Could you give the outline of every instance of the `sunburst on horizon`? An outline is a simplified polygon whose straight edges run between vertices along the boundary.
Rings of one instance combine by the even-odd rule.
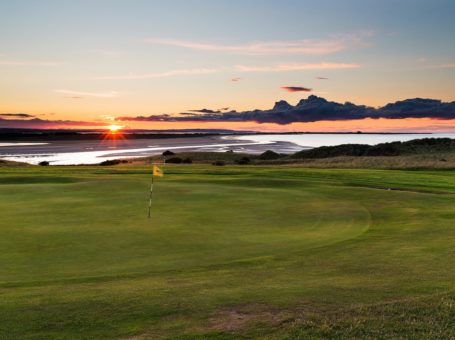
[[[120,131],[123,127],[123,126],[112,124],[107,127],[110,133],[116,133]]]

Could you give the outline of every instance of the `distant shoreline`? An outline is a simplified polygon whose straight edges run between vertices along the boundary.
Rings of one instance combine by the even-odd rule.
[[[298,133],[276,134],[261,133],[239,134],[202,134],[184,134],[146,135],[140,134],[125,136],[119,135],[115,138],[107,138],[103,134],[93,135],[75,135],[81,138],[65,135],[65,138],[41,135],[39,139],[18,137],[14,140],[0,140],[0,158],[12,161],[36,164],[42,161],[60,165],[71,164],[95,164],[106,160],[144,157],[157,155],[167,150],[172,150],[176,152],[193,152],[197,151],[222,152],[231,152],[251,154],[260,154],[268,150],[283,154],[291,154],[302,150],[322,146],[329,146],[349,144],[364,144],[372,145],[395,141],[407,141],[418,138],[441,137],[455,139],[455,135],[429,134],[358,134],[350,133],[334,134]]]
[[[195,130],[165,130],[161,131],[155,130],[126,130],[119,134],[110,134],[105,131],[95,130],[34,130],[26,129],[22,130],[14,129],[0,129],[0,141],[39,141],[90,140],[100,140],[121,138],[126,140],[131,139],[157,139],[180,138],[214,137],[219,136],[258,135],[316,135],[320,134],[329,135],[404,135],[429,134],[434,134],[430,132],[364,132],[360,131],[354,132],[309,132],[305,131],[289,132],[272,132],[250,131],[226,131],[214,130],[213,132],[207,131],[202,132]]]

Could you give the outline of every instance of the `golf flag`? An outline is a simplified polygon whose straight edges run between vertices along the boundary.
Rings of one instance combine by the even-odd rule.
[[[154,163],[152,173],[152,180],[150,189],[149,204],[148,214],[148,218],[152,218],[151,217],[152,197],[153,193],[154,178],[155,176],[162,177],[164,176],[164,174],[162,170],[156,165]]]
[[[158,166],[154,165],[153,166],[153,176],[163,177],[164,173],[163,172]]]

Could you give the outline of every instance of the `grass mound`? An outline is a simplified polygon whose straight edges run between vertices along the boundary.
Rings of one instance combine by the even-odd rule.
[[[17,167],[32,166],[30,165],[25,163],[10,161],[2,159],[0,159],[0,167]]]
[[[397,142],[383,143],[375,145],[353,144],[346,144],[334,146],[328,146],[300,151],[292,155],[291,157],[304,159],[325,158],[345,156],[397,156],[428,153],[434,153],[455,152],[455,139],[445,138],[427,138],[423,139],[417,139],[405,142]]]

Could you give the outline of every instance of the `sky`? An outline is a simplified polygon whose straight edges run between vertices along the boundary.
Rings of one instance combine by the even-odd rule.
[[[455,101],[455,45],[452,40],[455,29],[455,2],[440,0],[325,0],[315,1],[293,0],[106,0],[0,0],[0,127],[97,128],[116,123],[128,128],[160,129],[175,128],[226,128],[271,131],[455,131],[455,112],[448,113],[443,118],[432,115],[412,116],[399,119],[377,118],[325,120],[323,116],[312,122],[295,121],[282,124],[245,120],[241,117],[236,121],[213,119],[195,121],[172,119],[180,114],[205,109],[215,112],[263,110],[272,109],[276,101],[285,100],[293,105],[311,95],[341,103],[350,102],[375,108],[410,98],[430,98],[448,102]],[[125,120],[124,117],[151,117],[156,115],[164,117],[160,120]]]

